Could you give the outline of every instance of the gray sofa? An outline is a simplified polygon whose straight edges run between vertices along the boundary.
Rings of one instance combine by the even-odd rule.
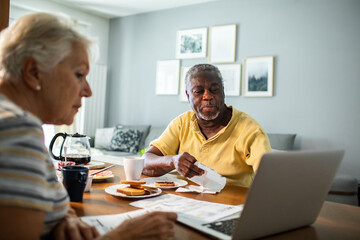
[[[137,154],[132,152],[118,151],[110,150],[109,146],[115,127],[111,127],[109,128],[102,128],[96,129],[95,137],[91,137],[90,145],[93,148],[92,151],[98,151],[105,155],[120,156],[129,156]],[[159,127],[148,125],[124,125],[120,124],[123,128],[136,129],[142,132],[141,139],[137,150],[143,149],[148,147],[151,141],[159,137],[166,127]]]
[[[119,156],[124,156],[135,155],[132,152],[116,151],[110,149],[109,146],[115,127],[111,127],[109,128],[102,128],[96,129],[96,133],[94,137],[91,137],[91,147],[102,153],[106,155]],[[143,133],[139,144],[138,149],[148,148],[151,141],[159,137],[165,129],[166,127],[161,126],[141,125],[125,125],[119,124],[122,128],[137,129]],[[270,133],[268,134],[271,146],[273,149],[280,150],[284,151],[293,150],[294,141],[297,134],[284,134]]]

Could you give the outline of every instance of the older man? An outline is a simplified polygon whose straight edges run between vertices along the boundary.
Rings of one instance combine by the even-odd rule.
[[[215,170],[227,178],[227,182],[246,187],[250,186],[254,173],[257,169],[262,155],[271,150],[267,135],[260,125],[248,115],[231,107],[226,106],[224,102],[225,94],[221,75],[217,67],[209,64],[200,64],[192,67],[186,75],[186,95],[193,111],[186,112],[173,120],[161,136],[150,144],[150,149],[144,154],[145,162],[144,174],[152,176],[159,176],[175,169],[181,174],[189,178],[194,176],[203,174],[203,170],[193,164],[197,161]]]

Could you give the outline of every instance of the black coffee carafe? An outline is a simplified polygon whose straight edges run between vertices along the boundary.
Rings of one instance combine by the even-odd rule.
[[[90,142],[89,141],[90,137],[76,133],[74,134],[61,133],[57,133],[53,138],[50,143],[49,148],[49,152],[52,158],[57,160],[64,161],[71,161],[78,165],[81,164],[86,164],[90,162],[91,158]],[[54,155],[53,150],[53,146],[55,142],[58,137],[62,137],[63,139],[62,143],[61,143],[59,156]]]

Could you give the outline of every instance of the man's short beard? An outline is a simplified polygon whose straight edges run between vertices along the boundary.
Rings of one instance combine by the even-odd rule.
[[[214,114],[212,114],[209,116],[204,115],[200,110],[197,114],[197,118],[198,117],[204,120],[209,121],[214,120],[219,116],[220,112],[220,110],[219,110]],[[196,112],[194,108],[194,106],[192,106],[192,110],[196,113]]]

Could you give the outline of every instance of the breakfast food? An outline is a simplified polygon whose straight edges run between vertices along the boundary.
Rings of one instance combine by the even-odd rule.
[[[128,180],[121,180],[121,182],[119,183],[124,184],[139,185],[145,184],[146,182],[147,181],[142,181]]]
[[[158,190],[158,188],[144,185],[143,184],[147,183],[144,181],[133,181],[121,180],[120,184],[128,184],[129,186],[117,189],[117,192],[124,194],[128,196],[135,196],[148,195]]]
[[[100,172],[94,175],[93,174],[93,179],[98,180],[102,179],[106,179],[114,177],[113,173],[111,172],[113,171],[107,170],[106,171]],[[90,169],[89,174],[91,174],[98,171],[99,170],[91,170]]]
[[[171,181],[163,181],[159,182],[155,182],[155,186],[164,187],[176,186],[175,185],[175,183]]]
[[[134,196],[145,195],[146,193],[147,192],[143,189],[139,189],[130,187],[126,187],[124,188],[119,188],[118,187],[117,192],[122,193],[128,196]]]
[[[61,171],[63,166],[75,166],[75,162],[67,161],[68,162],[62,161],[58,163],[58,165],[57,170],[60,171]]]
[[[137,185],[131,185],[130,183],[130,187],[132,188],[141,189],[152,191],[153,190],[158,190],[158,188],[149,186]]]

